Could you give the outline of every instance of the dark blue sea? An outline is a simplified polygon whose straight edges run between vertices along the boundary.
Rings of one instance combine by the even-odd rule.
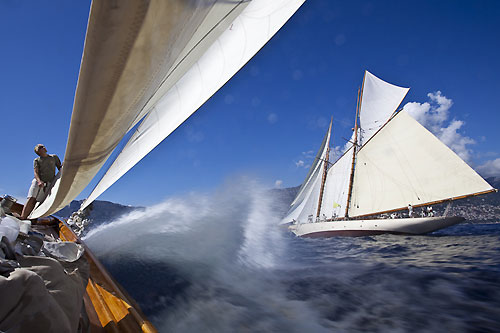
[[[142,310],[161,332],[500,332],[500,223],[483,224],[465,223],[423,236],[406,236],[384,235],[356,238],[304,239],[298,238],[276,227],[282,214],[275,199],[257,184],[249,182],[243,186],[226,185],[212,193],[196,193],[169,199],[162,203],[130,214],[90,230],[84,239],[117,280],[139,304]]]

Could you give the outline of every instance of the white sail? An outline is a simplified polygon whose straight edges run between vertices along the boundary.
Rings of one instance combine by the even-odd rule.
[[[302,193],[302,199],[294,204],[290,209],[286,216],[282,219],[281,223],[287,223],[291,222],[295,220],[301,223],[307,222],[310,215],[312,215],[315,220],[319,199],[320,190],[322,175],[322,168],[317,168],[310,178],[310,181],[307,186]]]
[[[96,174],[125,134],[149,111],[146,107],[157,98],[159,91],[173,85],[191,66],[244,9],[249,1],[201,0],[165,0],[111,2],[106,0],[93,0],[91,7],[82,61],[61,178],[56,183],[47,199],[30,215],[31,219],[48,215],[60,210],[79,194]]]
[[[404,111],[401,111],[385,126],[363,147],[358,151],[354,177],[352,198],[348,213],[352,217],[405,208],[410,204],[414,206],[492,190],[494,189],[451,150],[420,124]]]
[[[331,128],[332,124],[331,123],[328,130],[325,135],[321,145],[304,181],[301,186],[295,198],[291,204],[292,208],[303,200],[306,192],[310,185],[313,179],[313,175],[324,165],[323,161],[324,161],[326,157],[326,153],[329,146],[330,137],[331,133]]]
[[[104,0],[93,0],[91,7],[84,49],[62,173],[47,199],[31,215],[31,219],[48,215],[61,209],[77,196],[95,175],[125,134],[139,119],[145,106],[172,68],[189,59],[184,52],[187,45],[193,45],[200,34],[199,27],[208,20],[212,22],[212,28],[220,22],[222,7],[228,16],[242,5],[242,1],[231,2],[223,1],[193,1],[177,0],[125,1],[115,2]]]
[[[337,217],[344,217],[346,209],[350,174],[352,163],[353,148],[351,147],[332,165],[328,171],[324,189],[320,215],[324,215],[328,218]]]
[[[191,68],[174,84],[162,86],[159,92],[164,93],[164,96],[155,95],[148,105],[152,105],[147,116],[130,139],[127,144],[91,194],[81,207],[83,209],[108,188],[146,155],[180,125],[235,74],[243,65],[251,59],[274,34],[278,31],[305,0],[281,0],[277,1],[259,0],[253,0],[241,13]]]
[[[327,161],[327,154],[331,135],[332,123],[330,125],[320,147],[313,163],[290,208],[286,216],[282,219],[281,223],[287,223],[293,220],[304,222],[306,222],[308,215],[313,214],[315,219],[319,202],[320,189],[325,165],[325,161]]]
[[[360,121],[361,135],[359,141],[360,145],[364,145],[390,118],[392,114],[396,111],[398,107],[408,92],[409,88],[399,87],[386,82],[378,78],[366,70],[363,85],[361,108],[359,113]]]
[[[149,112],[166,93],[196,62],[217,39],[232,23],[241,13],[250,2],[242,0],[237,1],[211,0],[207,2],[206,0],[198,0],[198,2],[203,1],[214,4],[204,19],[199,25],[191,38],[177,58],[175,63],[170,67],[163,77],[160,85],[155,87],[156,91],[148,101],[132,125],[132,127]]]

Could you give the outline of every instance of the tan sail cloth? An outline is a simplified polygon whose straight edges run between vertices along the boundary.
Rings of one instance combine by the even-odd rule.
[[[218,24],[222,14],[220,10],[215,10],[214,5],[228,13],[247,2],[240,1],[132,0],[117,1],[93,0],[91,8],[84,50],[65,155],[61,179],[57,181],[48,198],[30,215],[31,219],[48,215],[61,209],[77,196],[88,184],[105,162],[124,135],[145,115],[144,108],[168,75],[184,61],[189,61],[190,53],[185,50],[188,45],[198,45],[196,39],[206,34],[197,29],[208,20],[213,24],[203,25],[204,29],[210,29]],[[193,56],[198,58],[201,52],[194,52]]]
[[[385,126],[363,147],[358,152],[354,177],[352,198],[348,213],[352,217],[397,209],[404,209],[409,204],[416,205],[492,190],[492,187],[450,149],[409,115],[405,111],[401,111]]]
[[[18,260],[23,268],[18,268],[5,276],[0,275],[0,293],[1,297],[0,308],[0,331],[16,333],[33,332],[76,332],[78,327],[80,315],[83,304],[83,297],[88,277],[88,264],[84,259],[72,264],[62,264],[54,259],[43,257],[25,257]]]
[[[206,45],[210,45],[205,52],[191,67],[187,72],[180,71],[178,65],[168,77],[157,92],[146,106],[147,116],[136,129],[126,145],[81,207],[81,211],[113,184],[167,137],[221,87],[262,48],[293,14],[305,0],[254,0],[246,3],[247,7],[240,6],[227,15],[217,29],[209,32],[197,47],[204,50]],[[232,22],[224,31],[219,28]],[[200,27],[206,26],[205,21]]]

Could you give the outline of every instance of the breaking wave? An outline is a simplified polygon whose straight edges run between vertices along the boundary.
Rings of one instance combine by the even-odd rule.
[[[159,204],[134,212],[88,231],[85,241],[114,276],[136,300],[149,318],[161,332],[354,332],[358,331],[383,332],[390,331],[413,332],[444,331],[498,331],[500,327],[500,272],[498,240],[500,227],[491,235],[461,235],[452,232],[422,237],[383,236],[358,238],[308,239],[295,238],[276,227],[282,214],[282,203],[255,181],[240,179],[227,183],[212,193],[194,193],[182,197],[170,198]]]

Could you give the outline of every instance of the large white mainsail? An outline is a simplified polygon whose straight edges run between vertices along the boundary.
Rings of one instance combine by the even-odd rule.
[[[148,104],[148,114],[91,194],[82,205],[81,210],[86,207],[137,163],[181,124],[221,87],[247,62],[257,53],[260,49],[286,22],[305,0],[281,0],[277,1],[259,0],[253,0],[220,36],[183,77],[174,84],[164,85]]]
[[[65,206],[79,194],[96,174],[125,134],[149,112],[148,106],[158,98],[158,93],[173,85],[189,69],[241,12],[250,1],[202,0],[175,0],[127,1],[113,2],[105,0],[93,0],[91,7],[82,61],[62,173],[47,199],[29,217],[35,218],[52,214]],[[301,4],[303,1],[293,1]]]
[[[410,204],[416,206],[469,195],[492,191],[492,187],[450,149],[409,115],[404,111],[400,111],[363,147],[358,151],[354,177],[352,198],[348,213],[351,217],[374,214],[394,210],[403,209]]]
[[[365,72],[361,100],[361,105],[359,113],[360,123],[360,133],[359,144],[364,145],[390,118],[397,109],[406,95],[409,89],[393,85],[380,79],[366,70]]]

